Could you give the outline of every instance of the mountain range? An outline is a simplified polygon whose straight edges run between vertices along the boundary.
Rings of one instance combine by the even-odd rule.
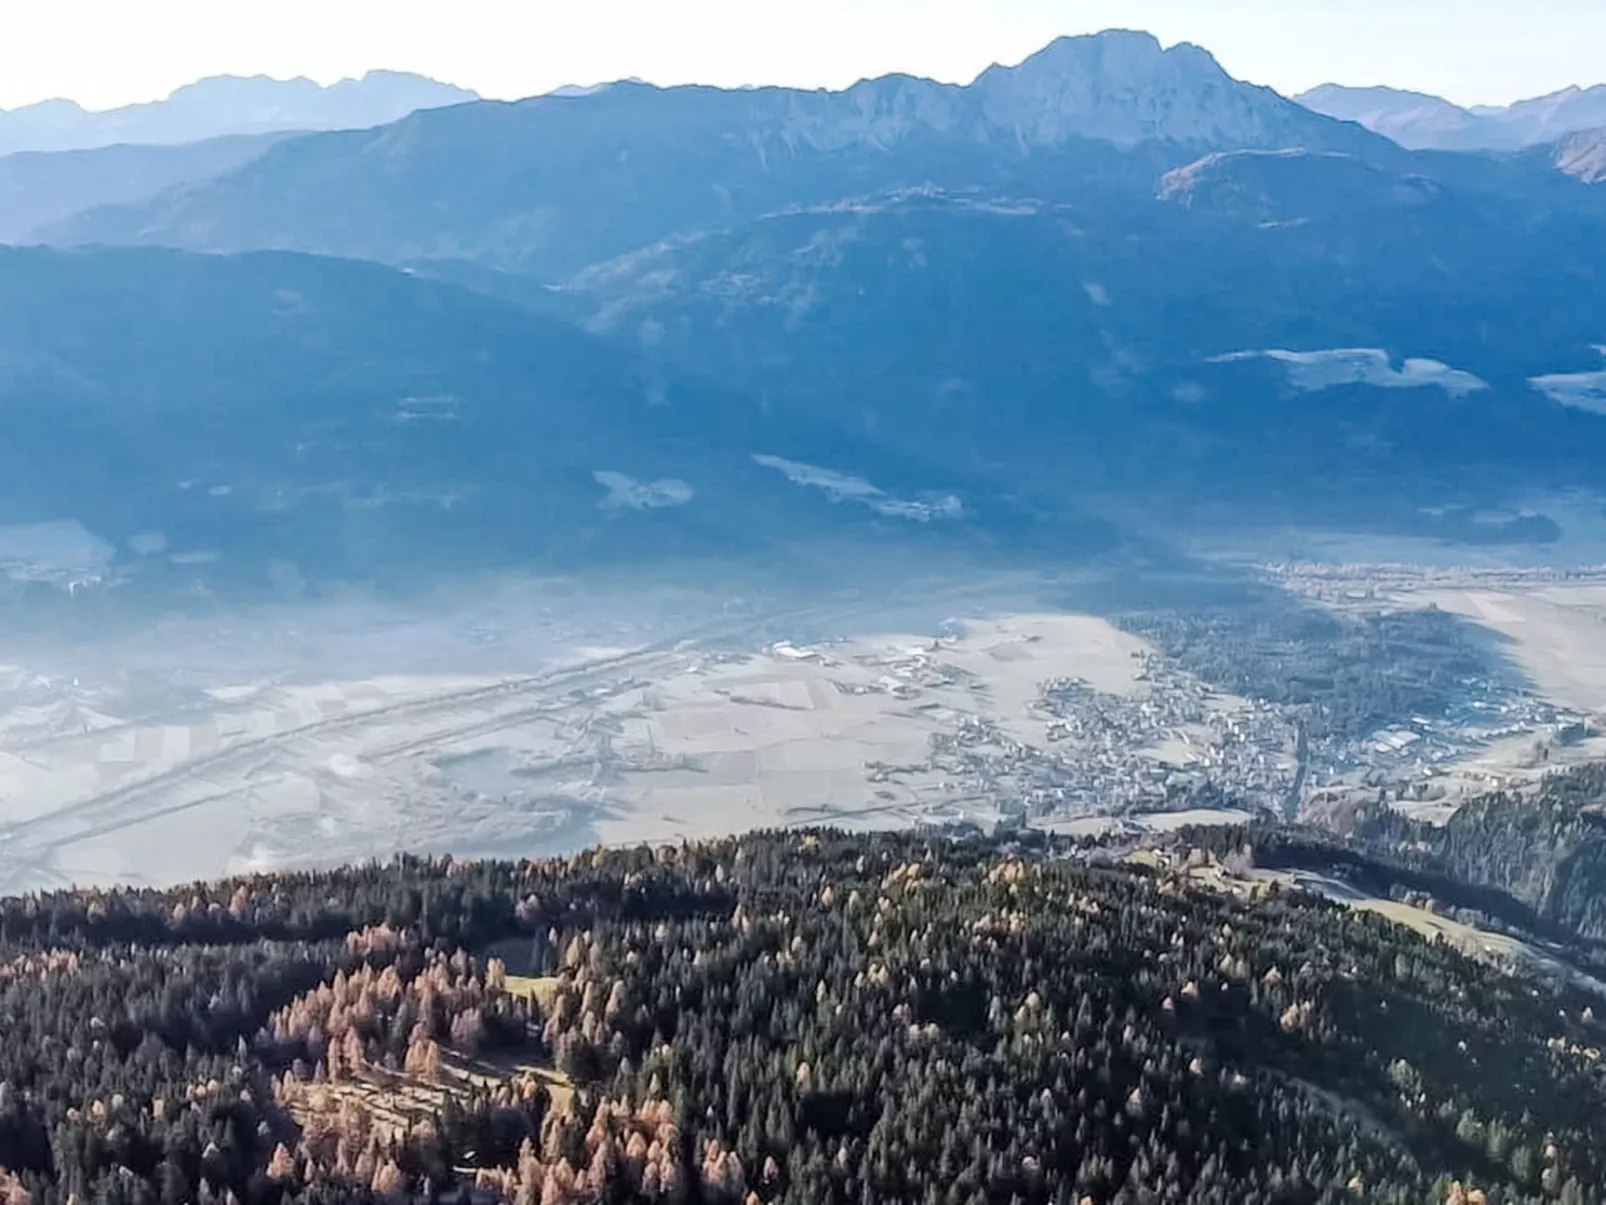
[[[164,101],[93,113],[69,101],[53,101],[0,113],[0,243],[26,243],[38,229],[97,206],[143,201],[168,189],[209,179],[251,161],[275,142],[297,132],[371,127],[386,124],[417,110],[477,100],[476,94],[415,75],[372,71],[360,80],[347,80],[326,88],[305,79],[215,77],[181,88]]]
[[[70,100],[50,100],[0,113],[0,155],[26,151],[81,150],[120,144],[173,145],[233,135],[278,131],[362,128],[390,123],[416,110],[458,104],[478,99],[475,93],[413,74],[374,70],[359,79],[348,79],[326,87],[305,78],[278,80],[267,77],[214,76],[180,88],[161,101],[93,112]]]
[[[555,96],[419,112],[389,127],[293,140],[221,179],[135,204],[92,211],[41,233],[56,243],[154,243],[210,252],[271,248],[400,262],[448,258],[552,279],[680,232],[759,217],[776,210],[913,185],[1147,189],[1158,173],[1216,149],[1303,147],[1391,156],[1393,145],[1359,128],[1326,120],[1268,90],[1235,83],[1207,53],[1186,44],[1165,50],[1148,34],[1115,33],[1058,41],[1014,68],[993,68],[966,88],[898,75],[870,80],[838,93],[771,88],[739,91],[620,83],[582,96]]]
[[[1587,88],[1574,87],[1503,107],[1487,106],[1465,108],[1433,95],[1384,87],[1349,87],[1328,83],[1298,96],[1298,101],[1312,110],[1345,121],[1356,122],[1411,149],[1470,150],[1513,150],[1558,142],[1581,131],[1606,129],[1606,84]]]
[[[323,567],[465,557],[637,557],[690,548],[759,549],[807,532],[853,530],[1057,554],[1180,525],[1323,525],[1487,543],[1552,539],[1544,494],[1599,491],[1606,450],[1606,190],[1591,184],[1599,146],[1586,137],[1513,155],[1416,150],[1230,77],[1204,50],[1119,31],[1062,41],[962,86],[892,75],[839,92],[615,84],[513,103],[479,102],[417,112],[378,128],[287,136],[154,194],[45,221],[27,237],[72,249],[15,251],[0,383],[12,463],[0,507],[18,523],[74,517],[120,550],[143,531],[256,566],[310,547]]]

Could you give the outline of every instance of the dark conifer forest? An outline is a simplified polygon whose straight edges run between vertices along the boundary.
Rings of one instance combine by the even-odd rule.
[[[1144,867],[1091,865],[1070,848],[825,833],[781,834],[516,864],[411,859],[327,873],[274,875],[161,891],[74,892],[8,899],[0,911],[0,1200],[9,1205],[106,1202],[575,1201],[1020,1203],[1299,1202],[1594,1202],[1606,1199],[1606,1030],[1585,993],[1512,976],[1379,918],[1276,889],[1248,900]]]

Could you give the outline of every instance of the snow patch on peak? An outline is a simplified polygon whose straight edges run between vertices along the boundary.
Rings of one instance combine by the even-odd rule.
[[[1590,372],[1547,374],[1530,379],[1530,385],[1561,405],[1600,414],[1606,414],[1606,370]],[[1595,350],[1606,359],[1606,345],[1597,345]]]
[[[820,490],[834,503],[848,502],[864,506],[884,516],[909,519],[920,522],[957,518],[964,513],[958,497],[946,495],[917,500],[900,499],[888,494],[865,479],[822,467],[766,454],[754,454],[751,458],[759,465],[779,471],[795,484]]]
[[[1387,388],[1439,387],[1452,396],[1461,397],[1489,388],[1487,383],[1472,374],[1428,358],[1407,358],[1399,369],[1395,369],[1388,353],[1380,349],[1335,349],[1307,352],[1268,349],[1236,352],[1209,358],[1210,363],[1226,363],[1256,360],[1271,360],[1284,366],[1290,385],[1302,392],[1314,392],[1347,385],[1363,384]]]
[[[598,505],[603,510],[631,509],[636,510],[657,509],[685,505],[693,499],[695,490],[687,483],[678,479],[663,479],[648,483],[639,482],[625,474],[607,470],[598,470],[593,473],[594,480],[610,492]]]

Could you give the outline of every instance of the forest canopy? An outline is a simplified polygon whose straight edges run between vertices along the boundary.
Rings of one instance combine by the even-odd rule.
[[[1606,1199],[1606,1031],[1586,994],[1513,976],[1378,918],[1284,890],[1244,899],[1160,870],[1089,863],[1071,846],[789,832],[521,863],[408,859],[329,872],[259,876],[172,889],[48,893],[0,902],[0,1203],[114,1202],[274,1203],[355,1201],[987,1203],[1310,1202],[1595,1202]]]

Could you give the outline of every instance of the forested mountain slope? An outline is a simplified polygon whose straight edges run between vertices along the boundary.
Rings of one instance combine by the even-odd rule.
[[[1302,182],[1294,155],[1214,158],[1124,210],[931,190],[803,209],[653,248],[586,271],[558,291],[467,272],[464,288],[374,264],[280,253],[208,257],[160,249],[0,250],[1,520],[18,525],[75,520],[108,550],[102,561],[183,578],[238,573],[261,582],[275,561],[308,576],[385,574],[398,566],[544,564],[707,550],[740,554],[848,526],[912,537],[1084,551],[1159,521],[1339,524],[1490,543],[1547,538],[1556,528],[1543,516],[1477,518],[1542,488],[1600,487],[1606,428],[1595,393],[1602,253],[1587,215],[1560,213],[1518,224],[1510,208],[1482,201],[1473,222],[1446,190],[1340,158],[1328,163],[1357,197],[1336,209]],[[1565,267],[1516,293],[1508,281],[1555,245],[1577,249]]]
[[[1536,914],[1589,941],[1606,942],[1606,766],[1591,764],[1549,776],[1532,793],[1498,792],[1469,802],[1442,828],[1410,827],[1383,815],[1361,832],[1369,842],[1404,851],[1412,860],[1432,866],[1459,880],[1500,890],[1534,909]]]
[[[663,379],[702,380],[740,400],[717,420],[681,429],[719,449],[791,464],[814,481],[850,479],[927,506],[949,498],[1000,542],[1091,514],[1125,532],[1250,524],[1325,525],[1488,543],[1554,538],[1555,522],[1521,512],[1555,489],[1599,490],[1606,453],[1606,391],[1599,373],[1606,287],[1606,192],[1556,171],[1548,160],[1414,152],[1230,77],[1204,50],[1115,31],[1057,41],[1017,66],[992,68],[965,87],[891,75],[840,92],[611,85],[584,93],[423,111],[386,127],[288,139],[236,170],[137,204],[97,209],[44,232],[59,244],[157,244],[217,253],[279,248],[394,264],[590,330]],[[668,468],[619,470],[634,481],[696,481]]]
[[[748,550],[843,520],[849,516],[752,461],[750,452],[787,443],[786,425],[727,392],[666,372],[567,324],[377,265],[282,254],[222,257],[140,249],[74,252],[0,248],[0,524],[78,522],[104,549],[102,571],[263,579],[275,560],[312,576],[417,573],[449,565],[548,564],[579,556],[596,565],[627,555],[672,555],[694,549]]]
[[[1051,504],[1092,496],[1138,512],[1207,519],[1212,503],[1230,518],[1379,525],[1431,533],[1451,507],[1488,505],[1565,482],[1598,488],[1606,424],[1590,391],[1606,270],[1606,225],[1582,213],[1533,213],[1509,201],[1334,155],[1236,153],[1212,157],[1167,177],[1158,192],[1114,207],[1097,194],[1057,203],[1040,196],[928,189],[792,211],[659,245],[590,269],[544,300],[672,369],[697,371],[764,398],[773,412],[814,415],[836,425],[837,461],[822,447],[792,455],[873,477],[873,459],[854,445],[921,454],[994,492],[1015,491]]]
[[[1482,914],[1502,926],[1561,946],[1576,945],[1596,968],[1606,966],[1606,765],[1588,763],[1546,776],[1537,788],[1526,791],[1502,790],[1469,799],[1442,825],[1413,821],[1380,802],[1331,819],[1333,831],[1267,824],[1199,830],[1187,838],[1220,855],[1247,849],[1255,863],[1265,868],[1315,870],[1338,874],[1368,892],[1381,895],[1426,897],[1448,907]]]
[[[1602,1029],[1586,998],[1512,978],[1375,918],[1293,895],[1246,902],[1150,873],[915,837],[793,833],[519,864],[424,862],[143,891],[33,896],[0,904],[0,1178],[15,1201],[341,1200],[1063,1202],[1462,1201],[1598,1201],[1603,1177]]]

